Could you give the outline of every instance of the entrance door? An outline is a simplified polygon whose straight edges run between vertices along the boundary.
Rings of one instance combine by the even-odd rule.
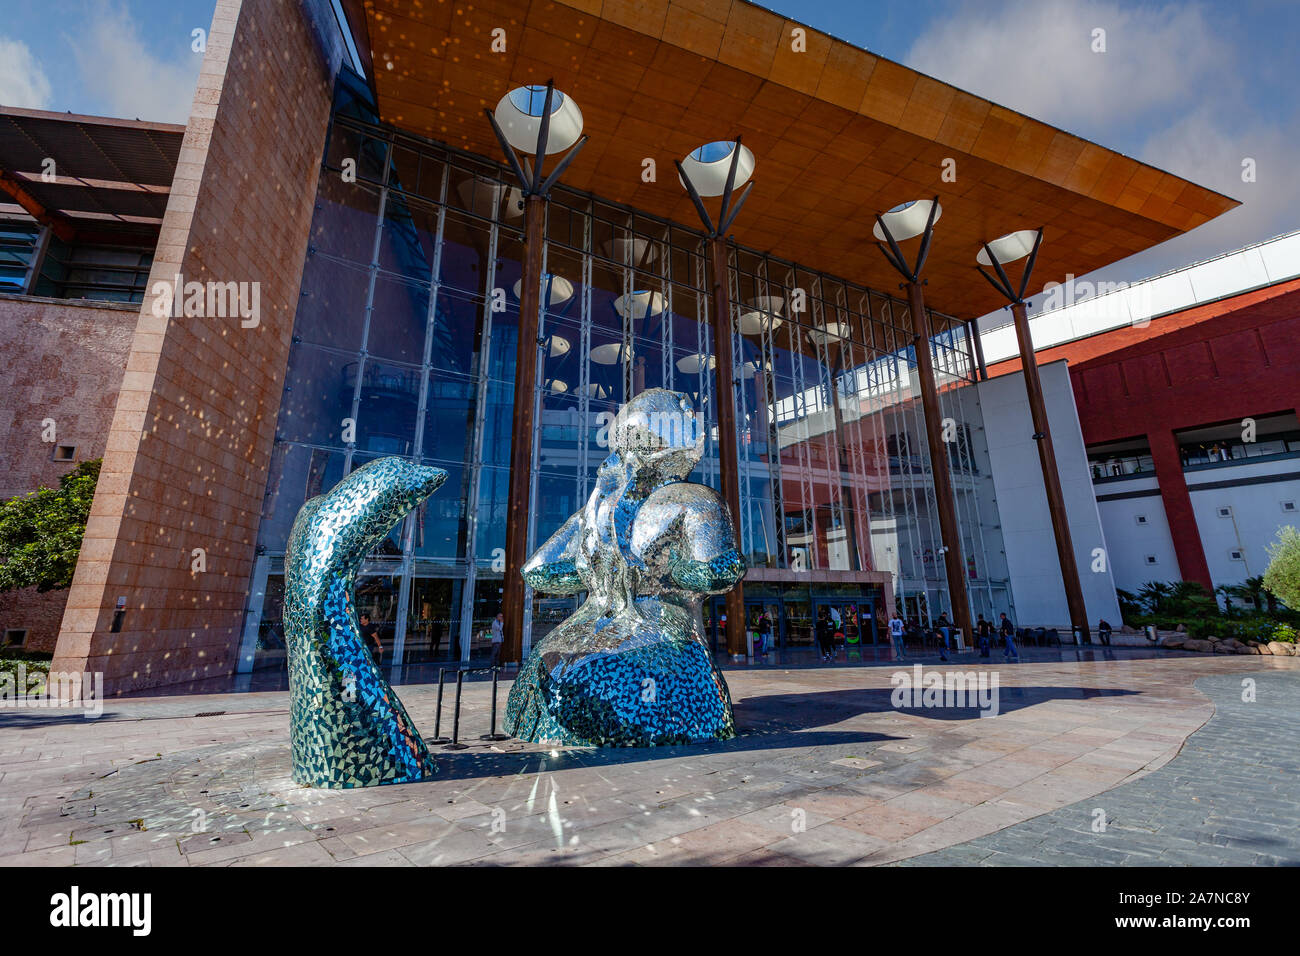
[[[747,598],[745,602],[745,628],[750,632],[756,630],[761,615],[766,614],[771,626],[768,638],[768,651],[787,646],[788,636],[787,617],[788,605],[778,597],[765,598]],[[703,610],[705,633],[706,639],[715,653],[726,651],[726,641],[722,626],[722,618],[725,614],[725,596],[714,596],[705,603]]]

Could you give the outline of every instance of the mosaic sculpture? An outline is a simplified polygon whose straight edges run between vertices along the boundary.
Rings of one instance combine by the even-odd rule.
[[[397,696],[380,672],[361,636],[352,592],[363,559],[403,517],[444,482],[447,472],[396,458],[384,458],[358,468],[326,494],[306,501],[295,520],[285,555],[284,617],[291,699],[292,780],[305,786],[347,788],[421,780],[436,771],[426,746]]]
[[[591,498],[534,554],[522,571],[533,590],[549,594],[588,593],[583,606],[537,643],[510,690],[504,728],[522,740],[574,745],[644,746],[729,738],[735,735],[730,694],[703,635],[702,598],[730,590],[744,575],[746,565],[735,544],[730,513],[722,499],[709,487],[684,481],[703,455],[704,429],[685,395],[657,388],[640,393],[620,410],[610,430],[611,456],[600,466]]]

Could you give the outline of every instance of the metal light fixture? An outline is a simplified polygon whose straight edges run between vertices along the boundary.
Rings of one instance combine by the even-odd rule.
[[[745,184],[753,173],[755,163],[753,153],[740,142],[738,137],[733,141],[716,141],[702,146],[691,152],[679,165],[679,178],[684,187],[688,178],[701,197],[720,197],[727,191],[729,182],[732,189]],[[735,169],[734,177],[731,172],[734,163]]]
[[[850,329],[848,323],[832,322],[820,326],[814,329],[809,329],[807,333],[812,340],[818,345],[824,345],[829,341],[840,341],[848,336]]]
[[[553,185],[586,145],[581,112],[571,98],[554,88],[553,80],[543,86],[531,85],[506,92],[494,110],[483,110],[518,185],[519,199],[510,204],[524,210],[524,258],[519,290],[518,344],[511,433],[526,436],[533,433],[538,373],[545,341],[538,336],[543,299],[554,305],[557,293],[570,298],[574,290],[553,278],[544,292],[543,255],[547,195]],[[526,603],[521,570],[527,558],[531,476],[533,469],[531,441],[516,441],[511,444],[502,605],[506,626],[502,659],[508,662],[520,660]],[[547,174],[546,157],[563,153]],[[532,163],[526,165],[519,153],[532,156]]]
[[[711,371],[716,367],[716,360],[713,356],[700,353],[696,353],[679,358],[675,364],[679,372],[690,375],[699,374],[701,370],[706,368]]]
[[[590,351],[590,356],[593,362],[602,365],[613,365],[631,360],[633,356],[633,350],[622,343],[608,343],[603,345],[595,346]]]
[[[561,276],[548,273],[543,275],[542,282],[547,289],[547,307],[554,308],[561,306],[572,298],[574,290],[573,283]],[[514,283],[513,290],[516,299],[522,299],[523,283],[521,278]]]
[[[941,218],[942,210],[936,198],[932,200],[916,200],[905,202],[878,216],[873,232],[877,241],[887,241],[891,235],[895,242],[901,242],[921,235]]]
[[[712,318],[716,378],[714,391],[718,441],[719,469],[723,497],[733,514],[740,514],[738,434],[736,425],[734,364],[732,333],[732,307],[728,277],[729,267],[725,238],[753,188],[752,176],[755,166],[754,154],[742,142],[739,133],[731,140],[708,143],[691,152],[684,160],[675,162],[681,184],[687,190],[708,238],[713,303]],[[743,656],[745,645],[744,627],[746,618],[742,583],[738,583],[726,596],[727,618],[727,647],[734,660]],[[704,197],[722,196],[716,224],[705,206]],[[737,187],[744,187],[737,197],[734,193]]]
[[[613,304],[619,315],[626,319],[642,318],[663,313],[666,307],[666,301],[660,293],[647,290],[637,290],[628,295],[618,297]]]
[[[877,215],[873,233],[879,247],[891,264],[911,284],[917,283],[927,257],[933,233],[933,227],[943,212],[936,196],[933,200],[916,200],[901,204],[885,213]],[[914,266],[910,266],[898,243],[918,237],[922,237],[922,243]]]
[[[1038,449],[1045,490],[1071,622],[1077,633],[1088,633],[1089,624],[1058,469],[1027,312],[1025,299],[1044,233],[1040,230],[1019,230],[982,244],[976,255],[977,269],[984,278],[1008,300],[1019,345],[1024,382],[1034,431],[1032,437]],[[1019,283],[1013,282],[1004,266],[1027,258]],[[990,274],[985,267],[992,267],[996,274]]]
[[[509,91],[498,103],[495,112],[485,108],[484,112],[520,185],[524,197],[545,196],[560,175],[580,152],[588,138],[582,134],[583,121],[581,112],[572,98],[555,89],[551,80],[543,86],[531,85]],[[568,151],[549,174],[544,176],[545,157]],[[526,172],[519,152],[531,155],[533,159],[530,170]]]
[[[726,234],[752,189],[751,177],[755,167],[754,156],[737,135],[733,141],[716,141],[697,148],[681,161],[675,161],[681,183],[688,192],[710,237],[720,237]],[[703,198],[723,197],[716,228],[704,204]],[[740,186],[746,187],[732,205],[733,191]]]
[[[967,587],[967,571],[962,555],[960,527],[957,516],[952,478],[945,464],[949,459],[949,450],[942,433],[942,417],[931,352],[932,331],[925,305],[921,275],[929,252],[935,225],[943,212],[936,195],[933,199],[904,202],[875,217],[873,234],[886,260],[904,277],[913,329],[913,346],[941,535],[940,545],[955,623],[967,636],[973,633],[973,623]],[[899,243],[920,237],[920,244],[914,264],[910,264]]]
[[[739,324],[741,333],[747,335],[757,335],[768,330],[774,330],[784,323],[780,315],[785,300],[781,297],[759,296],[754,299],[752,305],[740,315]]]
[[[583,127],[583,115],[574,100],[548,84],[519,87],[505,94],[498,103],[493,115],[506,140],[514,149],[537,156],[543,149],[547,155],[563,152],[573,146],[581,136]],[[544,141],[540,135],[545,121],[549,121],[548,134]]]
[[[1013,305],[1023,305],[1025,296],[1042,240],[1042,229],[1013,232],[983,244],[976,256],[977,268],[981,275]],[[1028,257],[1019,285],[1012,282],[1004,266],[1026,257]],[[986,271],[984,266],[992,266],[996,272],[996,277]]]

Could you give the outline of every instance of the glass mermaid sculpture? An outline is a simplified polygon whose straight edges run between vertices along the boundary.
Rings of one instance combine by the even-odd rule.
[[[736,547],[730,511],[716,491],[684,480],[703,456],[704,429],[685,394],[654,388],[641,393],[621,408],[610,430],[612,453],[599,469],[594,490],[583,509],[572,517],[532,556],[523,569],[524,580],[537,592],[552,594],[588,593],[582,607],[536,644],[511,689],[505,716],[505,730],[523,740],[569,745],[646,746],[726,739],[735,735],[731,698],[704,637],[702,606],[704,596],[726,593],[745,575],[745,562]]]
[[[302,506],[292,528],[285,554],[284,626],[288,655],[291,702],[290,727],[292,777],[295,782],[314,787],[349,788],[423,780],[436,771],[428,749],[397,696],[376,665],[360,634],[353,595],[357,574],[365,557],[408,512],[444,483],[446,471],[397,458],[383,458],[355,470],[325,495],[312,498]]]

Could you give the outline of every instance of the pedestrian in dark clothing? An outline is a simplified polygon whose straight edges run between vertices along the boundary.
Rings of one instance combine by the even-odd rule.
[[[1110,646],[1111,641],[1112,629],[1111,625],[1104,619],[1100,619],[1098,626],[1098,633],[1101,643],[1105,646]]]
[[[999,628],[1004,641],[1004,659],[1019,661],[1020,657],[1015,642],[1015,631],[1014,626],[1006,614],[1001,613]]]
[[[816,634],[820,652],[823,661],[830,661],[832,653],[834,626],[826,610],[821,608],[816,624]]]
[[[993,637],[993,628],[992,623],[986,620],[981,613],[978,617],[977,626],[978,641],[980,650],[980,657],[989,659],[991,642]]]

